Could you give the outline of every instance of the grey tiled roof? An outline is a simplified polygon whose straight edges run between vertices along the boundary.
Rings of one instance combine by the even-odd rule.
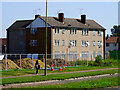
[[[15,22],[7,29],[14,29],[25,28],[34,20],[19,20]]]
[[[53,17],[48,17],[48,24],[53,27],[66,27],[71,28],[72,27],[77,28],[81,28],[96,29],[106,29],[104,28],[93,20],[86,20],[86,25],[80,22],[80,19],[66,18],[64,20],[64,24],[57,19],[59,18]],[[18,21],[17,21],[11,25],[8,29],[22,28],[26,28],[33,20],[20,20]],[[40,18],[44,20],[45,21],[46,21],[45,16],[40,16]]]
[[[66,18],[64,20],[64,24],[61,22],[59,22],[58,18],[54,17],[48,17],[48,24],[54,27],[69,27],[82,28],[96,29],[106,29],[104,28],[96,22],[93,20],[86,20],[86,25],[80,22],[80,19]],[[45,21],[46,21],[45,17],[41,16],[39,17],[44,20]],[[69,26],[70,25],[72,26]]]

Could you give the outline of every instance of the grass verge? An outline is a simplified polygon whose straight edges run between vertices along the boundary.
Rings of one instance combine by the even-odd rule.
[[[91,80],[76,82],[66,83],[62,84],[50,85],[41,85],[37,87],[26,87],[29,88],[103,88],[108,87],[119,86],[120,85],[120,81],[117,79],[119,78],[117,75],[116,77],[112,77],[100,78],[95,80]]]
[[[85,72],[77,73],[63,74],[56,74],[45,76],[36,76],[22,77],[8,78],[2,79],[2,85],[9,84],[20,83],[35,82],[43,81],[52,80],[61,80],[73,78],[83,77],[88,76],[92,76],[104,74],[109,74],[118,73],[118,69],[114,70],[99,71]]]
[[[47,70],[47,73],[57,73],[57,72],[59,73],[62,72],[60,73],[65,72],[80,71],[85,70],[100,69],[113,68],[118,68],[118,66],[108,66],[104,67],[100,66],[82,66],[80,67],[66,67],[66,69],[61,71],[53,71]],[[2,77],[15,76],[26,75],[35,74],[36,73],[35,69],[27,69],[19,70],[15,69],[17,70],[4,71],[0,71],[2,72]],[[39,74],[43,74],[44,72],[44,70],[39,70]]]

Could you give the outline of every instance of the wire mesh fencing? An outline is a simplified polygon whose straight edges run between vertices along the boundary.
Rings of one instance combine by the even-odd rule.
[[[45,68],[45,54],[5,54],[3,59],[0,64],[1,64],[2,68],[1,66],[1,70],[17,69],[35,69],[35,64],[38,59],[39,65],[40,63],[40,68],[43,69]],[[86,58],[80,58],[80,55],[78,54],[48,54],[47,57],[47,68],[50,68],[52,63],[54,68],[60,67],[60,65],[63,66],[65,64],[66,67],[75,66],[88,65],[88,59]]]
[[[46,55],[44,54],[4,54],[6,55],[2,55],[4,56],[3,60],[0,60],[0,70],[18,69],[35,69],[35,64],[38,59],[39,64],[41,69],[44,69],[45,67],[45,60],[46,56],[45,58]],[[81,54],[47,54],[47,69],[48,68],[50,69],[51,68],[51,64],[52,64],[54,68],[59,68],[60,66],[61,64],[61,66],[65,65],[65,67],[75,67],[84,66],[88,66],[93,62],[89,62],[94,59],[91,58],[90,60],[90,56],[81,56]],[[115,53],[111,54],[113,53],[109,54],[111,53],[106,53],[107,60],[108,59],[112,59],[113,56],[113,60],[115,56],[115,59],[119,60],[120,56],[119,54],[120,54],[120,53],[114,54]]]

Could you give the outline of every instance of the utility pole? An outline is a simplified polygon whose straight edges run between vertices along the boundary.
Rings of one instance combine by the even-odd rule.
[[[47,64],[46,66],[47,60],[47,0],[46,1],[46,48],[45,61],[45,74],[43,75],[47,76]]]

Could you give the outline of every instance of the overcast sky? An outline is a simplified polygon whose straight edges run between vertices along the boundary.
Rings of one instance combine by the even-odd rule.
[[[65,15],[65,18],[80,18],[81,13],[82,14],[86,14],[88,20],[89,19],[94,20],[105,28],[107,29],[106,32],[108,34],[112,33],[110,31],[113,25],[117,25],[118,23],[118,2],[49,2],[48,5],[48,16],[58,16],[57,13],[60,9],[62,13],[63,11]],[[2,2],[2,35],[0,36],[5,37],[6,37],[6,29],[11,25],[17,20],[32,19],[34,19],[34,15],[38,13],[42,16],[45,16],[45,2]],[[41,10],[36,10],[39,9]],[[81,10],[82,9],[84,10]]]

